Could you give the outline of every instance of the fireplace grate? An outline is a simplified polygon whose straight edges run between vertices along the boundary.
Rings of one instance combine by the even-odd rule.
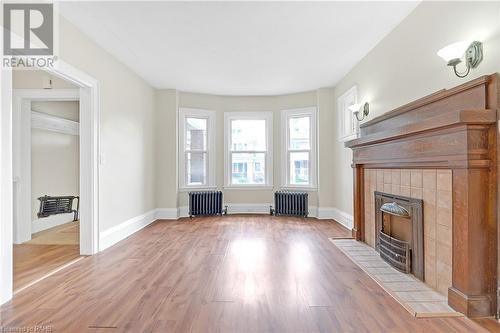
[[[380,255],[385,261],[389,263],[394,267],[404,273],[411,273],[411,252],[409,243],[395,238],[388,235],[381,230],[379,233],[379,249]]]

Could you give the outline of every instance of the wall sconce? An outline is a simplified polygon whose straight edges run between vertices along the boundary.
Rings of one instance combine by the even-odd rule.
[[[350,110],[359,122],[362,121],[368,116],[369,112],[369,102],[368,104],[367,102],[363,104],[359,103],[349,106],[349,110]],[[359,114],[361,113],[361,119],[359,115]]]
[[[455,74],[460,78],[466,77],[469,73],[471,68],[476,68],[483,59],[482,43],[477,41],[472,42],[468,41],[461,41],[449,45],[443,48],[436,53],[446,61],[448,66],[452,66]],[[457,65],[462,62],[462,58],[465,58],[465,63],[466,69],[462,72],[457,72]]]

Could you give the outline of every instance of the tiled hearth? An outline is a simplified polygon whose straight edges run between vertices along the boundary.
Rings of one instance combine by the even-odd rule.
[[[376,191],[418,199],[423,199],[424,223],[424,280],[431,287],[445,295],[452,283],[452,170],[430,169],[365,169],[364,181],[365,197],[365,241],[370,247],[375,247],[375,203],[374,192]]]
[[[411,275],[402,273],[392,267],[384,261],[374,249],[363,243],[350,239],[329,239],[337,247],[373,279],[388,293],[415,317],[449,317],[462,316],[462,314],[455,311],[448,305],[446,296],[439,293],[431,288],[426,284]]]

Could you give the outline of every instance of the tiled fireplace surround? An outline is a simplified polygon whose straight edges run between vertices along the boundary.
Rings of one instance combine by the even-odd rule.
[[[378,191],[390,194],[399,195],[423,200],[424,224],[424,279],[427,284],[442,294],[447,295],[448,289],[452,284],[452,170],[446,169],[364,169],[365,199],[365,240],[368,245],[375,248],[375,203],[374,192]]]

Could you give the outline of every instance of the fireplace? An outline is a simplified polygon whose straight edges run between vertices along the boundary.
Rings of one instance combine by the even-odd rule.
[[[440,291],[447,291],[449,305],[454,309],[470,317],[485,317],[494,315],[497,310],[497,289],[500,285],[497,268],[498,243],[497,238],[497,228],[500,217],[499,203],[498,142],[498,111],[500,107],[500,90],[499,77],[497,73],[472,80],[454,88],[442,90],[398,108],[361,124],[359,137],[345,143],[353,152],[354,197],[353,208],[354,221],[353,236],[375,248],[377,231],[372,216],[380,213],[379,224],[386,213],[375,212],[374,190],[425,200],[425,226],[425,278]],[[377,185],[373,183],[373,169],[382,170],[416,170],[414,178],[403,184],[403,173],[388,185],[384,176],[383,184],[379,187],[377,170]],[[425,170],[437,170],[437,179],[431,183],[422,179]],[[416,275],[420,274],[414,259],[415,249],[411,249],[411,269]],[[439,171],[449,172],[446,183],[439,178]],[[434,201],[436,205],[427,205],[427,201]],[[440,183],[449,190],[440,189]],[[411,247],[416,245],[413,238]]]
[[[376,229],[375,233],[376,243],[376,249],[380,254],[383,259],[395,268],[405,273],[410,273],[422,281],[424,280],[424,250],[423,227],[423,200],[417,199],[375,191],[375,219]]]

